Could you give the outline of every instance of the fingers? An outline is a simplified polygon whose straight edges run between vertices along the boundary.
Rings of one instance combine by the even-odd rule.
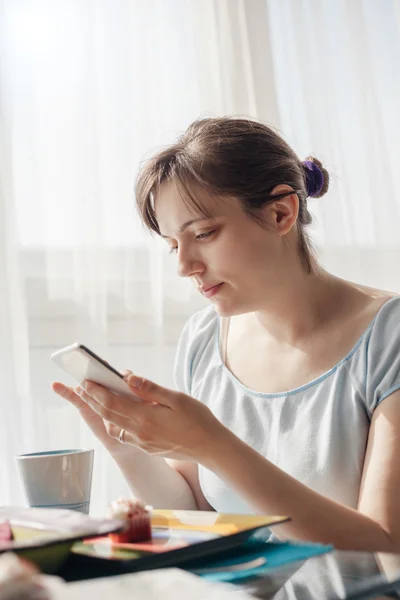
[[[120,428],[127,427],[127,420],[128,416],[123,416],[110,408],[110,404],[112,405],[114,398],[119,398],[109,393],[105,389],[95,384],[90,383],[89,385],[85,385],[86,390],[78,386],[77,390],[82,401],[87,405],[104,420],[116,425]],[[93,391],[93,386],[100,388],[100,392],[96,390],[96,392]],[[109,396],[110,398],[111,396],[110,403],[107,402]]]
[[[122,376],[123,375],[125,379],[131,375],[132,373],[133,372],[127,369],[122,371],[121,372]]]
[[[105,420],[104,419],[104,424],[106,429],[109,436],[119,441],[119,439],[121,432],[121,427],[114,424]],[[124,430],[123,442],[119,442],[126,444],[133,445],[137,447],[141,447],[141,443],[137,436],[136,436],[131,432]]]
[[[104,420],[104,424],[107,432],[109,436],[119,441],[119,437],[121,433],[122,428],[109,421]],[[126,432],[125,431],[124,438],[124,443],[127,443],[128,441]]]
[[[132,401],[132,399],[128,396],[122,396],[114,394],[102,386],[90,381],[86,381],[80,386],[86,394],[80,394],[81,398],[86,401],[89,396],[106,409],[113,413],[115,413],[126,418],[134,418],[136,405],[141,403]]]
[[[122,428],[119,426],[114,424],[114,423],[104,420],[104,424],[106,429],[109,436],[115,439],[119,439],[120,434]],[[124,437],[124,443],[129,443],[132,437],[130,433],[126,431],[125,430]]]
[[[121,428],[112,423],[108,421],[104,420],[104,424],[106,429],[109,436],[113,438],[118,439],[121,431]]]
[[[53,390],[76,406],[82,414],[87,413],[100,417],[109,436],[118,439],[122,428],[126,430],[124,441],[129,444],[141,447],[150,438],[155,415],[154,411],[166,409],[161,404],[150,402],[133,402],[128,396],[120,396],[113,394],[103,387],[92,382],[86,381],[81,386],[77,386],[74,390],[62,384],[53,384]]]
[[[67,400],[77,408],[79,409],[83,407],[84,403],[77,393],[76,394],[72,387],[66,385],[59,382],[53,382],[52,387],[53,391],[63,398]]]
[[[124,429],[123,443],[133,445],[142,449],[144,443],[148,436],[143,425],[134,424],[133,420],[111,412],[109,410],[98,403],[82,389],[81,394],[88,406],[102,418],[106,430],[109,436],[118,440],[122,429]],[[134,429],[138,429],[138,431],[132,431],[132,425]]]
[[[126,380],[131,389],[135,392],[135,394],[143,400],[163,405],[171,408],[178,402],[180,395],[179,393],[160,386],[153,382],[132,374]]]
[[[101,387],[89,382],[84,386],[88,389],[78,388],[80,397],[87,406],[94,412],[102,418],[107,431],[110,436],[118,439],[122,428],[125,429],[124,442],[140,447],[151,438],[151,433],[153,425],[154,410],[163,409],[158,405],[149,405],[146,403],[132,403],[128,397],[119,397],[107,392],[98,394],[92,390]],[[110,409],[107,400],[116,400],[117,403],[121,402],[120,398],[123,398],[122,403],[126,405],[125,415],[122,415]],[[97,397],[93,397],[94,392]]]

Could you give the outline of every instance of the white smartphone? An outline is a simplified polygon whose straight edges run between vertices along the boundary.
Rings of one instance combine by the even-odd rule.
[[[122,374],[81,343],[74,343],[51,354],[50,359],[75,379],[79,384],[86,380],[92,381],[106,388],[117,395],[127,395],[138,401],[141,401],[134,393],[123,378]]]

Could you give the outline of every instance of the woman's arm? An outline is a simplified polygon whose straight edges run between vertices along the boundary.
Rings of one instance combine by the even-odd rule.
[[[201,489],[198,474],[198,464],[194,462],[166,459],[148,454],[132,446],[132,454],[113,457],[127,482],[134,496],[156,508],[182,510],[195,510],[212,511],[213,509],[206,499]]]
[[[153,456],[131,446],[131,453],[112,456],[128,484],[132,494],[146,504],[149,504],[155,508],[177,510],[198,510],[199,508],[196,496],[191,487],[189,479],[185,477],[162,457]]]
[[[157,508],[194,510],[198,509],[198,501],[205,510],[196,482],[196,475],[186,476],[180,473],[181,468],[185,471],[184,465],[178,465],[176,469],[169,465],[163,457],[149,455],[138,448],[128,444],[121,444],[118,440],[120,429],[105,420],[75,393],[81,388],[74,389],[56,381],[52,387],[55,392],[74,406],[78,411],[93,433],[108,451],[123,474],[133,494],[140,500]]]
[[[188,483],[195,498],[198,510],[207,511],[214,511],[214,509],[208,502],[203,493],[200,485],[198,464],[195,462],[186,461],[170,459],[166,459],[166,462],[182,476]]]
[[[190,396],[164,388],[141,378],[130,376],[127,382],[144,402],[132,403],[121,397],[108,394],[102,387],[88,381],[81,397],[99,414],[116,427],[125,427],[130,442],[151,454],[162,453],[165,457],[198,462],[212,471],[234,489],[258,512],[266,514],[289,515],[293,521],[280,526],[283,536],[331,544],[343,549],[400,552],[400,503],[398,497],[400,486],[400,390],[388,397],[375,409],[371,425],[358,510],[346,507],[312,490],[274,465],[243,442],[219,422],[206,406]]]
[[[248,503],[261,513],[287,515],[293,520],[278,527],[281,536],[332,544],[337,548],[354,550],[400,552],[400,392],[396,391],[376,408],[372,419],[360,494],[358,510],[346,507],[313,491],[275,466],[228,431],[214,442],[213,449],[201,458],[201,462],[244,497]]]

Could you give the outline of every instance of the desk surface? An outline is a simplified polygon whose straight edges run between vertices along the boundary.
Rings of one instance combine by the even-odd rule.
[[[370,598],[400,598],[395,589],[400,590],[400,555],[380,554],[353,552],[336,551],[324,555],[311,558],[284,566],[269,574],[249,582],[244,586],[255,598],[279,600],[334,600],[341,599],[356,600]]]
[[[336,600],[340,599],[357,600],[371,598],[400,598],[396,593],[390,595],[396,588],[400,591],[400,555],[381,554],[336,551],[293,563],[272,570],[257,578],[246,581],[241,585],[255,598],[267,600]],[[89,557],[70,556],[60,576],[67,580],[73,581],[126,573],[128,571],[111,561],[105,561],[100,572],[96,562]]]

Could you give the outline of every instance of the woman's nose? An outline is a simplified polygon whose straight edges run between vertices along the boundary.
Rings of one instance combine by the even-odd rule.
[[[195,274],[203,272],[205,268],[203,263],[196,257],[191,255],[186,251],[182,251],[180,248],[178,251],[178,261],[177,272],[180,277],[190,277]]]

